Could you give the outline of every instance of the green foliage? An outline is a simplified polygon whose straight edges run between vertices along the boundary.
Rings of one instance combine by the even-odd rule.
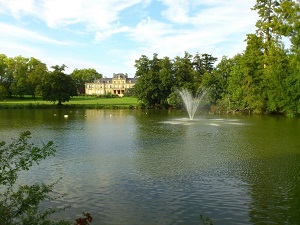
[[[44,77],[47,76],[48,72],[47,65],[38,60],[32,57],[29,60],[28,65],[28,69],[27,86],[28,84],[27,94],[29,94],[33,97],[35,98],[36,95],[42,95],[41,88],[41,86],[40,85]]]
[[[3,85],[0,85],[0,99],[5,99],[3,98],[7,97],[8,93],[6,89]]]
[[[180,108],[182,105],[183,104],[179,94],[178,95],[178,91],[176,90],[174,91],[169,95],[168,100],[167,99],[169,105],[175,108]]]
[[[119,95],[115,94],[107,93],[109,94],[98,95],[97,98],[120,98]]]
[[[257,0],[253,8],[258,12],[259,18],[256,24],[258,29],[256,34],[248,34],[246,39],[247,43],[247,47],[243,54],[237,55],[231,59],[227,67],[224,67],[224,61],[222,60],[214,71],[212,77],[208,77],[204,76],[203,82],[212,89],[211,95],[217,104],[227,111],[248,111],[258,113],[282,113],[291,115],[299,112],[299,94],[300,90],[299,77],[299,53],[295,50],[297,45],[295,39],[290,38],[292,45],[290,50],[284,49],[284,45],[281,41],[281,35],[288,37],[293,34],[297,36],[299,32],[296,25],[299,20],[299,16],[300,12],[299,7],[294,1],[286,0],[279,1],[271,0],[267,1],[261,0]],[[223,74],[226,79],[221,79]]]
[[[75,69],[71,74],[71,76],[75,83],[77,91],[80,94],[84,94],[85,92],[85,83],[88,82],[93,82],[97,79],[98,79],[102,78],[102,74],[98,73],[95,69],[89,68],[87,69]]]
[[[186,51],[183,57],[176,56],[173,60],[168,57],[158,58],[158,54],[153,54],[152,60],[143,54],[135,63],[136,71],[135,76],[138,80],[132,92],[126,93],[127,96],[134,96],[138,98],[141,107],[179,107],[174,90],[181,88],[186,88],[195,94],[199,88],[204,88],[209,91],[209,99],[210,103],[229,112],[242,111],[261,113],[279,113],[289,115],[297,115],[300,111],[300,5],[298,0],[256,0],[253,10],[257,11],[259,18],[256,24],[257,30],[255,34],[248,34],[246,39],[247,45],[245,51],[230,58],[224,56],[216,67],[213,66],[217,59],[211,55],[197,53],[193,56]],[[48,72],[45,64],[33,58],[24,58],[20,56],[9,58],[1,53],[0,58],[0,98],[16,96],[42,94],[45,100],[60,103],[70,100],[76,91],[83,94],[85,82],[90,82],[103,76],[93,69],[74,70],[71,76],[67,76],[63,72],[64,67],[55,66],[53,72]],[[290,47],[286,48],[282,41],[283,37],[290,40]]]
[[[41,160],[45,159],[46,157],[54,155],[56,150],[53,146],[53,142],[49,142],[40,147],[38,147],[28,141],[32,134],[28,131],[22,133],[18,139],[7,145],[4,141],[0,142],[0,187],[1,191],[0,198],[0,223],[7,225],[60,225],[71,224],[65,221],[55,222],[48,219],[48,216],[60,210],[51,208],[44,210],[40,210],[40,202],[49,201],[53,200],[50,194],[52,191],[55,183],[49,185],[43,184],[24,185],[16,186],[16,185],[20,171],[28,170],[35,164],[39,164]]]
[[[61,66],[53,66],[54,72],[49,72],[46,65],[39,60],[32,57],[31,58],[27,58],[19,56],[12,58],[8,57],[4,54],[0,54],[0,86],[4,87],[6,91],[1,92],[4,97],[9,97],[18,96],[23,97],[26,95],[31,95],[32,97],[39,96],[43,95],[43,90],[41,84],[41,82],[45,84],[45,80],[48,80],[51,74],[64,71],[65,65]],[[98,73],[95,69],[88,68],[90,69],[75,69],[71,75],[72,79],[68,79],[69,84],[75,86],[72,91],[75,94],[84,94],[85,90],[85,82],[91,82],[102,77],[102,74]],[[48,95],[50,93],[44,93],[44,95]],[[48,91],[49,89],[44,90]],[[61,97],[65,99],[65,97]]]
[[[60,105],[64,102],[68,102],[72,96],[76,95],[76,90],[74,81],[73,81],[71,76],[67,75],[63,72],[66,66],[65,65],[59,66],[57,65],[52,67],[54,70],[45,77],[42,84],[42,96],[43,100],[49,101],[54,103],[57,101],[59,106]]]
[[[136,76],[138,79],[134,88],[136,97],[141,101],[143,107],[167,107],[170,105],[174,107],[178,106],[174,91],[179,88],[184,88],[190,90],[195,94],[200,86],[203,86],[202,81],[203,74],[210,76],[214,69],[213,65],[217,59],[207,54],[196,54],[194,57],[185,51],[183,58],[178,56],[172,60],[167,57],[160,59],[156,53],[151,60],[146,56],[142,56],[137,60],[135,65],[136,69]]]
[[[137,68],[136,75],[138,79],[137,83],[135,85],[135,93],[136,97],[144,103],[147,107],[151,107],[160,105],[164,100],[161,96],[161,95],[165,93],[160,92],[159,86],[161,85],[160,75],[159,72],[161,68],[160,63],[160,59],[158,59],[157,54],[154,54],[152,60],[145,56],[143,56],[138,60],[136,60],[135,68],[136,67]]]

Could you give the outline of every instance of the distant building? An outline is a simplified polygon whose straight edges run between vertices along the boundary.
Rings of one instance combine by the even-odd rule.
[[[99,95],[112,94],[119,95],[120,97],[124,96],[124,95],[126,91],[134,86],[136,82],[136,78],[128,78],[128,74],[119,73],[115,74],[114,72],[113,77],[114,78],[106,78],[106,77],[96,80],[92,83],[85,83],[85,91],[86,95]]]

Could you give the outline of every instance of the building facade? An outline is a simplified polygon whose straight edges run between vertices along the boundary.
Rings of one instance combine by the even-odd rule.
[[[134,86],[136,82],[136,78],[128,78],[128,74],[118,73],[116,74],[114,73],[112,78],[103,78],[96,80],[92,83],[85,83],[85,91],[86,95],[98,95],[113,94],[118,95],[121,97],[123,97],[126,91]]]

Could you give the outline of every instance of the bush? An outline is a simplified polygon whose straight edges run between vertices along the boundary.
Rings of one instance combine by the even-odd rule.
[[[116,94],[105,94],[101,95],[97,95],[97,98],[118,98],[120,97]]]
[[[71,224],[70,222],[64,221],[55,222],[48,219],[50,215],[64,209],[55,209],[49,208],[45,210],[40,210],[40,203],[53,200],[53,199],[50,195],[56,182],[49,185],[43,184],[23,185],[16,187],[19,173],[24,170],[28,170],[35,164],[39,164],[39,162],[49,156],[53,156],[57,150],[53,146],[53,142],[49,142],[40,147],[35,146],[31,143],[28,143],[28,139],[31,138],[31,133],[27,131],[22,133],[18,139],[13,141],[11,144],[7,145],[4,141],[0,142],[0,188],[1,192],[0,197],[0,225],[62,225]]]

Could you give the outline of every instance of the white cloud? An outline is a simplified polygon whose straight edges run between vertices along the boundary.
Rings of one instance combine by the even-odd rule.
[[[152,45],[156,42],[160,40],[162,38],[166,36],[172,35],[173,31],[174,32],[171,25],[151,19],[152,18],[148,17],[140,22],[135,28],[130,31],[130,36],[136,40],[140,42],[145,44]]]
[[[255,0],[126,0],[0,0],[0,13],[18,18],[13,26],[4,22],[0,23],[1,34],[0,39],[2,50],[8,49],[12,52],[21,51],[16,55],[37,51],[33,56],[42,59],[47,59],[50,65],[64,63],[70,68],[82,68],[89,65],[97,67],[101,64],[99,72],[107,71],[107,76],[111,72],[122,72],[121,69],[128,70],[130,75],[134,69],[134,60],[138,59],[142,54],[152,57],[153,53],[158,53],[160,57],[168,56],[172,58],[186,51],[192,54],[197,52],[211,54],[219,58],[223,55],[231,56],[242,51],[247,33],[254,32],[257,14],[249,9],[255,4]],[[151,7],[147,8],[152,2],[160,11],[153,12],[149,11]],[[56,49],[46,50],[46,44],[50,44],[50,48],[56,46]],[[74,49],[74,46],[78,47],[79,43],[87,48]],[[36,44],[44,44],[41,49],[37,48]],[[19,47],[12,50],[14,45]],[[60,41],[66,39],[74,41]],[[54,51],[59,53],[56,57]],[[6,47],[2,44],[6,42]],[[38,24],[38,28],[34,27]]]
[[[2,11],[8,13],[6,10],[7,10],[13,14],[13,16],[18,18],[22,16],[22,14],[34,13],[35,10],[34,3],[35,0],[1,0],[0,3],[0,4]]]
[[[189,18],[188,17],[189,9],[190,5],[190,1],[182,0],[158,0],[161,1],[165,6],[166,4],[167,8],[166,10],[162,12],[163,17],[164,16],[172,22],[177,23],[188,23]]]
[[[239,0],[225,1],[204,1],[166,0],[159,0],[168,8],[161,14],[167,18],[169,22],[164,22],[156,21],[150,18],[142,21],[131,31],[135,40],[143,47],[139,49],[146,55],[151,56],[154,52],[160,54],[171,56],[181,55],[185,51],[192,53],[196,52],[213,54],[215,56],[220,57],[223,55],[232,55],[239,52],[232,53],[232,49],[242,51],[243,42],[248,32],[254,32],[254,26],[257,18],[255,12],[250,11],[251,3]],[[196,7],[197,4],[204,4],[205,8]],[[189,26],[182,26],[184,22]]]
[[[3,23],[0,22],[0,29],[2,34],[5,39],[10,39],[12,43],[13,46],[14,44],[13,40],[10,38],[19,39],[23,41],[26,40],[32,42],[36,42],[36,41],[50,44],[59,45],[71,45],[71,43],[57,40],[49,38],[49,37],[41,35],[41,34],[24,29],[14,26]]]
[[[96,43],[103,40],[107,39],[111,36],[115,34],[122,33],[129,31],[131,29],[127,26],[123,26],[121,27],[117,27],[113,29],[108,30],[101,32],[96,32],[95,37],[95,41]]]
[[[83,23],[91,30],[106,30],[111,27],[112,23],[118,20],[119,15],[122,10],[141,3],[148,4],[149,0],[73,0],[72,1],[66,0],[1,0],[0,6],[13,14],[17,18],[23,15],[27,15],[34,16],[45,22],[48,26],[53,28],[62,27],[78,23]]]

